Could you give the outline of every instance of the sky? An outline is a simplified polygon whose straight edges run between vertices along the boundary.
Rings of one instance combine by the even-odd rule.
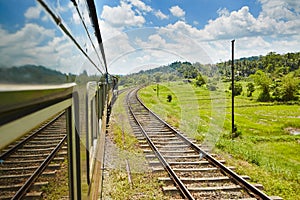
[[[110,66],[114,69],[119,65],[127,64],[129,60],[136,62],[137,69],[158,63],[166,64],[171,62],[172,59],[187,60],[192,62],[209,63],[214,63],[231,59],[231,40],[235,39],[235,58],[265,55],[271,51],[279,53],[294,52],[299,51],[300,35],[300,1],[288,0],[193,0],[186,1],[180,0],[166,0],[162,1],[144,0],[121,0],[108,3],[104,1],[102,5],[99,5],[100,20],[103,28],[102,34],[105,39],[110,38],[108,44],[104,44],[106,48],[110,47],[116,38],[115,43],[120,45],[127,46],[127,50],[132,48],[132,53],[128,55],[121,49],[117,50],[113,48],[115,54],[123,55]],[[148,49],[142,52],[133,50],[140,48]]]
[[[231,41],[235,39],[235,58],[265,55],[270,52],[283,53],[300,51],[300,1],[289,0],[173,0],[96,0],[96,5],[99,23],[102,35],[109,73],[116,74],[125,74],[169,64],[175,61],[184,61],[205,63],[214,63],[231,60]],[[72,68],[72,66],[86,65],[82,55],[64,34],[56,26],[40,5],[34,0],[20,1],[0,1],[0,67],[33,63],[44,65],[63,72],[77,73],[81,67]],[[58,0],[52,1],[47,2],[67,26],[68,30],[75,36],[83,49],[94,59],[96,55],[91,45],[87,42],[87,38],[77,13],[70,1],[64,1]],[[89,30],[93,32],[84,0],[79,0],[78,4]],[[23,48],[13,45],[17,41]],[[96,44],[96,38],[92,41]],[[87,71],[93,74],[93,70]]]

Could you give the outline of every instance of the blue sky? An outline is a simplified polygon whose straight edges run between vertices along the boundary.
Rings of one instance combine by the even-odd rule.
[[[188,23],[193,25],[198,28],[203,28],[207,23],[210,19],[214,19],[218,17],[218,10],[225,8],[230,12],[239,9],[244,6],[248,6],[251,8],[251,12],[254,16],[258,16],[261,9],[260,3],[254,0],[244,1],[246,0],[236,0],[232,1],[224,0],[191,0],[187,1],[177,0],[171,0],[157,1],[145,0],[144,3],[151,7],[153,10],[157,11],[159,10],[163,13],[169,17],[166,19],[161,19],[157,17],[152,13],[144,15],[146,20],[146,26],[156,25],[161,26],[167,25],[169,23],[174,23],[179,19],[171,14],[170,7],[177,6],[183,9],[185,13],[185,19]],[[106,5],[113,7],[120,5],[120,1],[103,1],[98,3],[99,11],[101,14],[103,11],[103,6]],[[133,5],[133,9],[138,9],[137,7]],[[197,24],[193,23],[197,21]]]
[[[168,64],[177,60],[205,63],[214,63],[231,59],[231,40],[236,39],[235,58],[264,55],[272,51],[279,53],[295,52],[300,51],[300,1],[289,0],[161,0],[104,0],[95,1],[109,69],[112,74],[126,74],[141,70]],[[83,62],[82,55],[71,47],[73,44],[67,39],[35,0],[13,1],[0,1],[0,54],[2,63],[14,65],[20,65],[26,63],[33,63],[45,65],[64,72],[75,72],[68,66],[77,65]],[[70,1],[55,1],[45,0],[61,19],[67,24],[70,31],[78,40],[79,44],[93,56],[93,50],[87,41],[82,26],[75,9]],[[78,5],[91,31],[92,29],[85,3],[81,0]],[[9,42],[14,40],[31,49],[13,47]],[[61,53],[73,59],[61,58]],[[20,59],[16,60],[17,55]]]
[[[170,63],[173,59],[182,60],[187,60],[192,62],[213,63],[231,59],[231,40],[236,39],[236,58],[243,57],[248,57],[258,55],[264,55],[272,51],[279,53],[294,52],[300,50],[299,42],[300,24],[300,2],[291,0],[191,0],[187,1],[179,0],[166,0],[162,1],[146,0],[121,0],[119,1],[104,1],[98,4],[98,10],[103,31],[103,36],[108,42],[104,44],[110,57],[115,58],[111,67],[113,71],[119,70],[123,73],[128,73],[129,68],[134,71],[145,68],[150,68],[157,65]],[[144,49],[144,51],[133,51],[140,48]],[[128,65],[135,65],[135,67],[128,67]],[[127,47],[124,50],[120,46]],[[114,48],[114,42],[117,46]]]

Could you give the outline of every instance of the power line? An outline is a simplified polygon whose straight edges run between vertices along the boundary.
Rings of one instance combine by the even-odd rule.
[[[71,0],[76,9],[82,23],[89,39],[94,50],[99,60],[100,64],[104,67],[100,57],[92,40],[89,32],[85,23],[81,14],[79,10],[78,5],[75,0]]]
[[[106,74],[108,74],[107,64],[105,55],[103,43],[100,31],[100,28],[98,22],[97,14],[95,5],[93,0],[87,0],[87,3],[89,10],[90,17],[95,31],[95,34],[97,38],[101,53],[103,58],[105,69]]]
[[[77,47],[94,66],[102,75],[103,73],[99,68],[87,54],[83,49],[72,35],[67,29],[62,22],[60,17],[56,15],[55,14],[48,6],[43,0],[37,0],[41,5],[50,15],[56,23],[61,29],[72,41]]]

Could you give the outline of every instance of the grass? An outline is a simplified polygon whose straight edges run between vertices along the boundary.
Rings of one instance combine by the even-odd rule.
[[[139,94],[143,101],[158,114],[171,124],[179,128],[184,132],[200,141],[210,144],[218,152],[228,159],[229,164],[237,167],[238,172],[251,176],[253,182],[258,182],[264,185],[267,194],[280,196],[286,199],[299,199],[298,194],[300,194],[300,154],[300,135],[295,136],[288,133],[289,128],[296,129],[300,129],[300,107],[298,103],[291,105],[273,102],[269,103],[262,103],[255,101],[260,91],[253,92],[253,97],[249,98],[244,95],[235,97],[235,122],[241,135],[232,141],[231,136],[231,97],[228,91],[228,85],[218,84],[218,91],[209,91],[203,87],[196,87],[192,85],[179,82],[172,82],[170,83],[162,83],[160,91],[162,95],[157,97],[153,88],[157,86],[149,86],[141,90]],[[170,93],[176,97],[171,105],[165,101],[165,95]],[[167,117],[172,115],[172,120]]]
[[[170,122],[176,127],[179,127],[179,123],[177,119],[179,118],[179,113],[180,111],[177,113],[173,113],[176,115],[170,115],[171,111],[173,110],[181,110],[178,106],[178,100],[176,95],[168,89],[168,87],[161,85],[159,85],[159,93],[157,97],[157,85],[152,85],[154,86],[150,86],[144,90],[143,91],[143,98],[148,100],[148,104],[149,108],[155,112],[159,112],[160,111],[161,116],[166,119]],[[172,100],[171,102],[167,102],[167,97],[168,95],[172,95]]]
[[[104,178],[104,186],[103,195],[104,199],[129,199],[165,199],[165,198],[161,189],[162,185],[157,179],[161,174],[154,174],[150,171],[141,149],[139,149],[136,137],[132,134],[132,130],[129,123],[126,111],[124,107],[124,101],[126,97],[126,93],[122,93],[118,98],[113,107],[110,123],[111,131],[109,131],[108,136],[113,142],[117,151],[117,158],[114,158],[113,163],[114,167],[106,171],[108,178]],[[128,175],[125,164],[126,160],[129,164],[130,168],[131,183],[129,182]],[[113,154],[112,151],[105,154]]]
[[[61,166],[60,170],[57,170],[55,177],[51,177],[48,185],[44,187],[42,187],[43,194],[42,199],[52,200],[61,199],[69,197],[69,193],[68,176],[68,162],[66,157],[64,161],[61,165]]]
[[[132,186],[128,182],[127,175],[126,171],[112,169],[109,173],[109,183],[105,184],[108,186],[105,189],[105,199],[128,200],[137,199],[141,200],[156,199],[167,199],[163,195],[161,190],[162,189],[158,188],[162,186],[157,182],[158,174],[153,174],[152,172],[138,173],[131,173],[132,179]]]

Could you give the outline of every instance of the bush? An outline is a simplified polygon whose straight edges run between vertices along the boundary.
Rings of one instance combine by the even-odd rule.
[[[199,87],[205,84],[206,83],[204,78],[203,78],[201,74],[198,74],[197,78],[196,76],[196,80],[195,85]]]
[[[282,78],[282,100],[285,101],[296,100],[296,96],[295,96],[298,90],[299,86],[298,87],[299,82],[300,81],[296,78],[292,76],[288,75],[286,75],[286,76]]]
[[[234,96],[236,96],[241,95],[241,94],[243,90],[242,84],[238,83],[235,83],[234,86]],[[232,86],[230,83],[229,90],[232,90]]]
[[[234,139],[242,136],[242,134],[241,130],[238,130],[238,128],[236,124],[234,124],[234,131],[231,135],[231,138]]]
[[[170,95],[167,95],[167,102],[171,102],[172,100],[172,95],[168,94]]]
[[[257,70],[255,74],[250,76],[254,81],[256,84],[256,85],[260,86],[260,88],[262,91],[259,96],[257,101],[266,102],[271,100],[270,93],[270,86],[272,83],[272,81],[270,77],[262,71],[261,70]]]
[[[216,91],[217,89],[217,88],[216,84],[210,83],[212,84],[208,84],[207,86],[208,90],[212,91]]]
[[[270,94],[268,90],[262,90],[264,91],[260,93],[257,100],[261,102],[267,102],[271,100],[271,98]]]
[[[255,91],[255,87],[253,83],[251,82],[250,81],[247,85],[247,97],[251,97],[253,92]]]

